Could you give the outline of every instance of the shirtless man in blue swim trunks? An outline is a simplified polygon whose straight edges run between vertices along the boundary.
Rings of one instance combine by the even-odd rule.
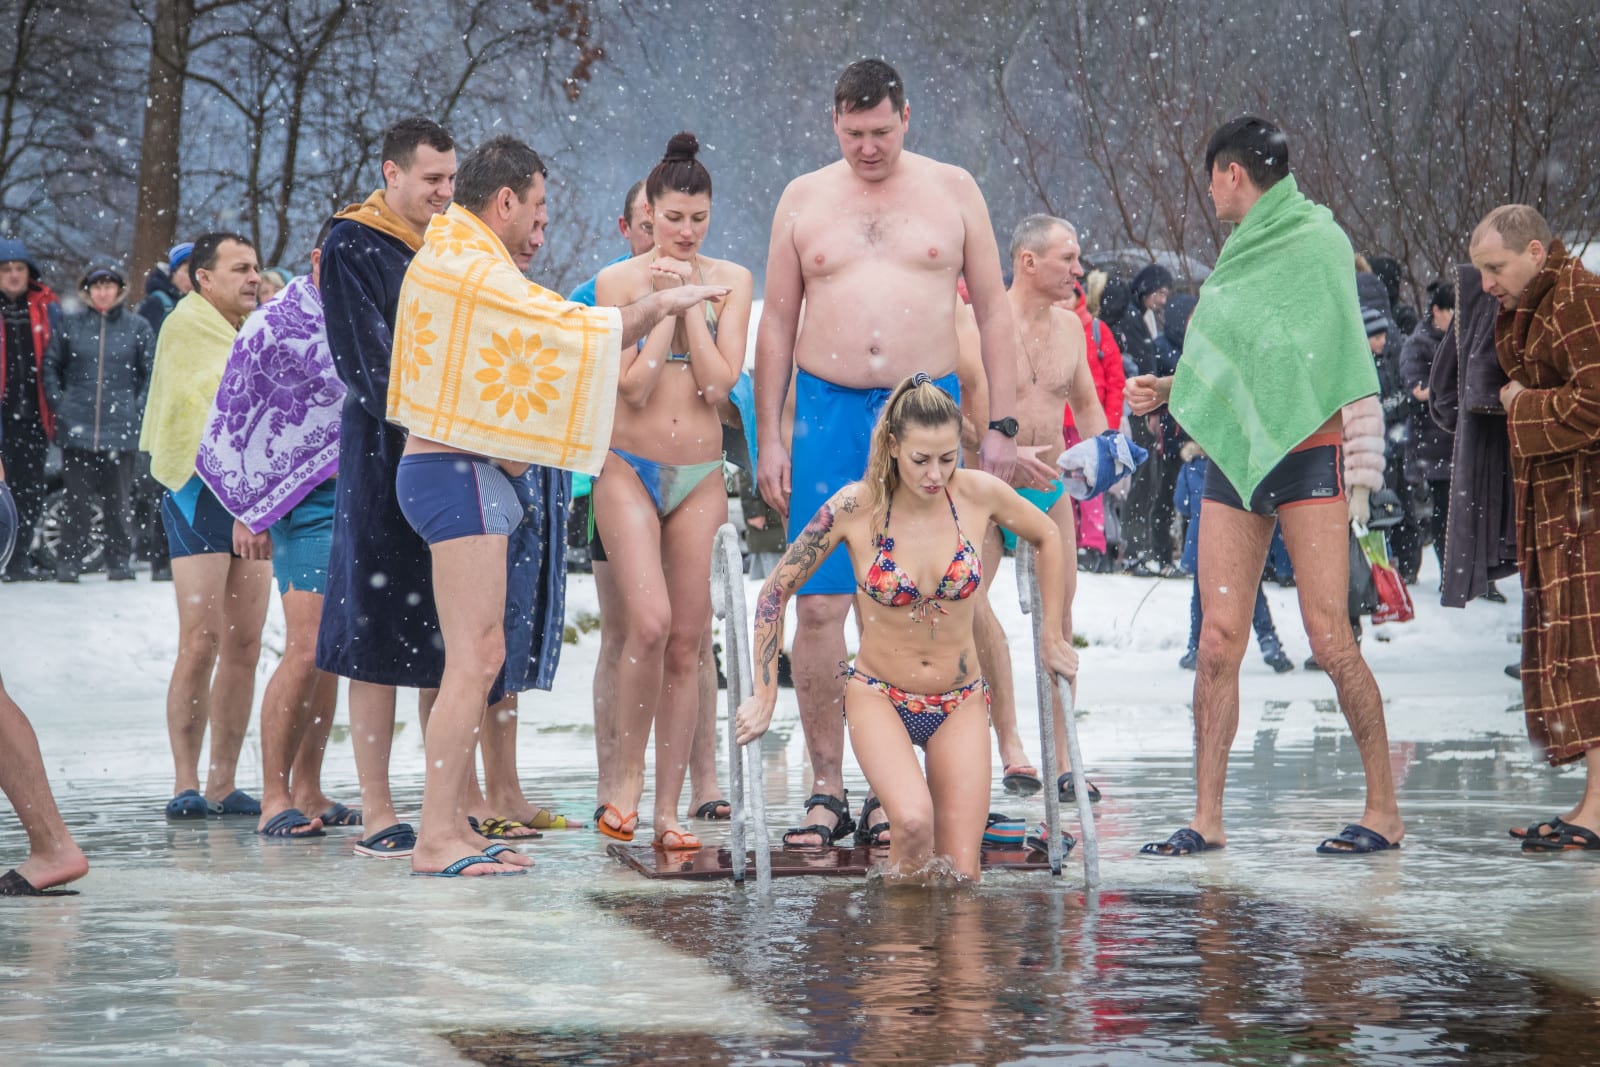
[[[1014,277],[1007,296],[1018,333],[1016,372],[1017,463],[1012,481],[1019,494],[1052,519],[1060,534],[1069,560],[1075,558],[1075,521],[1055,462],[1066,446],[1062,415],[1067,405],[1086,440],[1107,429],[1086,357],[1085,335],[1077,316],[1054,305],[1070,293],[1083,275],[1077,231],[1067,221],[1039,213],[1024,218],[1013,231],[1010,248]],[[1008,792],[1032,793],[1042,785],[1031,767],[1016,761],[1023,751],[1017,721],[1010,652],[1002,629],[985,597],[974,619],[978,652],[993,693],[991,715],[1004,762],[1004,784]],[[993,575],[1002,557],[1002,545],[1015,546],[1012,532],[991,526],[984,543],[984,565]],[[1064,570],[1064,635],[1070,642],[1077,569],[1069,567]],[[1065,714],[1057,699],[1054,706],[1056,750],[1066,762]],[[1066,765],[1055,783],[1063,802],[1074,799],[1072,769]],[[1098,799],[1098,789],[1088,784],[1091,799]]]
[[[1015,332],[1004,292],[998,251],[983,196],[967,171],[902,150],[909,119],[903,81],[889,64],[867,58],[847,67],[835,88],[833,125],[843,159],[791,181],[775,210],[755,366],[760,492],[786,518],[791,542],[829,496],[863,475],[872,427],[892,387],[915,372],[925,372],[954,396],[958,394],[955,287],[964,271],[980,333],[992,421],[979,451],[984,470],[1009,480],[1015,456]],[[795,686],[815,780],[803,829],[784,835],[787,846],[817,848],[853,830],[842,781],[844,624],[856,587],[848,559],[841,552],[821,566],[796,598],[799,625],[792,648]],[[796,367],[793,457],[781,437],[781,412]]]

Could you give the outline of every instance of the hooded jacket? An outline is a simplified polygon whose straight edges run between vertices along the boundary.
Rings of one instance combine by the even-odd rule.
[[[54,422],[45,387],[43,364],[51,336],[60,321],[59,302],[54,292],[42,282],[40,272],[21,240],[0,239],[0,262],[22,261],[27,266],[30,280],[25,296],[33,338],[33,356],[40,418],[46,437],[54,437]],[[6,350],[6,331],[0,328],[0,397],[6,396],[6,381],[11,355]]]
[[[158,266],[150,270],[146,276],[144,285],[145,299],[138,305],[137,313],[147,321],[153,330],[158,334],[165,319],[184,295],[178,288],[165,268]]]
[[[64,316],[60,327],[53,335],[44,360],[44,383],[56,426],[55,440],[60,446],[99,452],[136,449],[154,359],[155,335],[147,320],[126,308],[121,299],[103,315],[90,306]]]
[[[1409,429],[1406,458],[1406,478],[1411,482],[1449,480],[1453,448],[1453,435],[1439,427],[1430,417],[1427,401],[1416,401],[1413,389],[1428,387],[1433,364],[1444,336],[1444,331],[1436,329],[1431,321],[1423,320],[1403,345],[1400,361],[1400,372],[1407,399]]]

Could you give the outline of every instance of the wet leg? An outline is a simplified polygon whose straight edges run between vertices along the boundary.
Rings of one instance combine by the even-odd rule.
[[[1397,843],[1405,833],[1396,798],[1381,694],[1373,675],[1362,658],[1348,619],[1348,525],[1345,510],[1335,504],[1308,504],[1283,509],[1280,518],[1285,542],[1294,568],[1302,617],[1314,658],[1328,673],[1361,755],[1366,781],[1366,801],[1360,824]]]
[[[290,774],[290,791],[295,807],[312,816],[329,809],[335,801],[322,790],[321,772],[336,710],[338,689],[338,680],[334,675],[318,670],[314,679],[309,706],[309,716]]]
[[[615,687],[625,633],[623,623],[627,608],[625,600],[619,595],[610,562],[594,561],[593,570],[600,612],[600,645],[592,686],[598,774],[597,787],[597,802],[607,801],[619,792],[621,782],[618,776],[620,735],[615,704]]]
[[[1202,617],[1193,700],[1196,759],[1196,810],[1190,826],[1214,846],[1224,844],[1222,806],[1229,752],[1237,730],[1239,714],[1238,673],[1248,642],[1255,597],[1272,533],[1274,520],[1208,500],[1202,504],[1198,567]]]
[[[271,564],[267,561],[231,560],[222,604],[223,628],[218,645],[217,665],[212,681],[209,705],[211,737],[205,795],[209,801],[220,802],[236,789],[237,764],[252,710],[256,668],[260,657],[261,636],[272,588]]]
[[[990,715],[1004,768],[1031,765],[1017,722],[1014,675],[1008,641],[989,601],[993,591],[993,579],[1003,558],[1003,543],[998,527],[991,523],[984,538],[983,549],[984,574],[989,578],[980,588],[974,619],[974,635],[980,670],[990,681],[992,700]]]
[[[670,830],[683,831],[678,815],[681,795],[703,713],[703,664],[710,659],[709,645],[703,645],[711,612],[709,580],[712,548],[717,529],[727,521],[726,490],[721,478],[712,476],[703,480],[667,519],[661,533],[661,558],[668,590],[671,621],[663,665],[663,687],[656,724],[656,776],[654,828],[657,839]]]
[[[0,682],[0,788],[18,816],[28,837],[29,855],[25,861],[14,866],[18,873],[38,890],[80,879],[88,870],[88,862],[66,827],[51,792],[36,735],[27,719]]]
[[[1063,495],[1046,514],[1056,525],[1061,538],[1066,565],[1063,569],[1063,612],[1062,616],[1063,634],[1070,645],[1073,636],[1072,611],[1076,588],[1076,545],[1070,497]],[[1066,734],[1064,711],[1057,687],[1052,679],[1051,690],[1052,717],[1057,757],[1062,771],[1073,770]],[[1075,704],[1077,678],[1070,682]]]
[[[306,741],[319,674],[315,664],[315,648],[322,598],[319,594],[291,589],[282,595],[286,626],[286,649],[267,685],[263,700],[260,726],[263,773],[261,812],[257,830],[264,829],[273,817],[294,806],[291,772]],[[307,833],[321,827],[316,818],[324,808],[316,807],[310,810],[301,809],[313,822],[295,833]]]
[[[706,804],[714,801],[723,802],[724,796],[718,780],[718,763],[719,737],[717,727],[718,690],[711,621],[709,615],[701,640],[699,682],[699,706],[690,758],[691,795],[689,805],[690,812],[697,812]],[[724,648],[724,658],[731,654],[731,648]]]
[[[848,684],[844,696],[851,747],[893,830],[886,873],[891,877],[913,878],[924,872],[933,856],[936,842],[934,800],[906,730],[887,697],[861,683]],[[988,744],[969,736],[968,742],[987,764]],[[987,791],[982,804],[987,808]]]
[[[398,822],[390,788],[390,764],[395,724],[396,688],[352,679],[348,685],[350,732],[361,795],[364,827],[370,832],[382,831]]]
[[[413,872],[438,872],[456,860],[481,851],[483,840],[469,833],[462,804],[473,765],[488,695],[504,663],[504,612],[507,538],[503,535],[485,534],[445,540],[430,546],[441,632],[446,647],[443,677],[424,732],[426,765],[421,824],[412,861]],[[511,871],[515,865],[503,862],[469,867],[463,874],[480,875]]]
[[[223,600],[231,557],[222,553],[209,553],[172,559],[173,579],[180,628],[178,648],[168,689],[166,709],[170,745],[175,764],[174,794],[199,788],[198,764],[209,717],[212,680],[223,627]]]
[[[821,793],[843,798],[842,764],[845,727],[842,716],[846,683],[840,676],[840,663],[846,659],[844,624],[852,604],[851,595],[814,594],[795,597],[798,627],[793,639],[792,666],[800,717],[814,777],[810,794]],[[811,808],[804,815],[804,824],[837,825],[838,819],[825,808]],[[825,845],[829,842],[813,836],[792,838],[794,845],[804,847]]]
[[[934,852],[949,861],[957,874],[977,881],[981,874],[981,847],[991,791],[991,766],[987,756],[987,704],[980,686],[948,717],[928,742],[926,758],[927,783],[933,802]]]

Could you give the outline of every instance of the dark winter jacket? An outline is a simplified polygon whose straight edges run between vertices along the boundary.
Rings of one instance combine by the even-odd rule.
[[[141,419],[153,364],[156,337],[148,322],[119,303],[103,315],[90,307],[65,315],[46,352],[44,372],[46,391],[55,419],[57,445],[98,452],[137,449]]]
[[[1371,308],[1381,311],[1384,316],[1392,321],[1393,316],[1391,302],[1386,288],[1381,278],[1370,272],[1357,272],[1357,290],[1359,303],[1363,310]]]
[[[1197,455],[1185,462],[1179,471],[1174,492],[1174,504],[1176,512],[1187,520],[1183,547],[1179,564],[1180,570],[1192,575],[1197,573],[1199,527],[1204,485],[1209,463],[1205,455]],[[1189,455],[1187,448],[1184,454]]]
[[[178,289],[165,269],[158,266],[147,274],[144,285],[145,298],[138,306],[137,313],[147,321],[157,335],[165,319],[184,294]]]
[[[1398,362],[1390,344],[1375,360],[1380,389],[1378,394],[1383,416],[1385,442],[1386,468],[1385,485],[1399,493],[1405,484],[1405,453],[1408,440],[1409,394],[1403,387]]]
[[[1445,606],[1462,607],[1485,592],[1490,581],[1515,573],[1517,564],[1515,495],[1510,466],[1510,446],[1505,415],[1498,401],[1498,385],[1508,380],[1499,364],[1493,331],[1499,304],[1482,290],[1480,272],[1468,264],[1456,267],[1458,304],[1454,323],[1440,344],[1430,378],[1430,411],[1439,427],[1455,433],[1441,600]]]
[[[1154,343],[1154,372],[1159,376],[1170,376],[1175,374],[1182,351],[1189,320],[1198,300],[1189,295],[1178,295],[1170,298],[1166,306],[1163,333]],[[1159,415],[1161,429],[1160,446],[1162,457],[1176,457],[1186,436],[1166,408],[1161,408]]]
[[[53,331],[59,326],[61,310],[55,293],[42,282],[40,273],[23,243],[13,239],[0,239],[0,262],[20,261],[27,265],[30,280],[27,291],[21,299],[26,305],[27,329],[32,335],[32,353],[11,352],[10,330],[0,327],[0,397],[5,399],[5,417],[12,418],[23,416],[29,420],[38,419],[47,438],[54,433],[53,417],[47,401],[43,368],[44,357]],[[21,381],[20,391],[15,381]],[[20,373],[20,379],[11,379]]]
[[[1438,426],[1430,416],[1428,402],[1416,400],[1413,389],[1429,387],[1432,367],[1445,332],[1435,328],[1430,321],[1423,321],[1406,341],[1401,351],[1400,368],[1402,384],[1407,396],[1409,437],[1405,462],[1407,482],[1449,480],[1454,436]]]
[[[1139,313],[1134,308],[1128,286],[1117,278],[1107,282],[1101,298],[1099,318],[1109,326],[1121,352],[1126,378],[1141,374],[1153,373],[1154,363],[1153,343]]]

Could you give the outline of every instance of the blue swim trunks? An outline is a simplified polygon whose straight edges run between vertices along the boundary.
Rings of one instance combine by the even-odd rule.
[[[1039,490],[1028,487],[1017,487],[1017,493],[1046,515],[1065,493],[1065,487],[1062,480],[1056,479],[1047,490]],[[1013,532],[1002,526],[1000,531],[1006,550],[1015,549],[1017,538]]]
[[[325,594],[326,590],[337,488],[336,479],[330,478],[315,488],[288,513],[270,527],[273,550],[273,571],[281,595],[291,591]]]
[[[801,370],[796,375],[796,396],[791,461],[791,495],[786,537],[792,544],[824,503],[842,487],[864,476],[873,427],[893,388],[857,389],[835,385]],[[850,594],[857,588],[848,553],[835,552],[821,565],[797,595]],[[953,373],[934,381],[959,403],[959,378]]]
[[[416,533],[430,545],[457,538],[490,534],[509,537],[523,519],[523,506],[506,474],[491,462],[459,454],[445,453],[425,453],[402,456],[397,470],[396,485],[401,512]]]
[[[162,494],[161,513],[164,530],[168,541],[170,558],[176,559],[205,554],[233,554],[233,532],[234,518],[196,474],[177,493],[169,490]]]

